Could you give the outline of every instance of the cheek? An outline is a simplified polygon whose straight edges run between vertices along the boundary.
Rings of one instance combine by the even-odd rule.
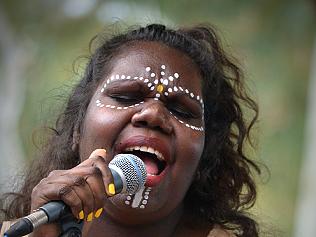
[[[99,108],[92,104],[88,109],[84,122],[84,125],[81,133],[80,146],[80,154],[81,160],[86,159],[90,155],[92,151],[96,149],[101,148],[107,149],[110,154],[111,148],[117,137],[120,132],[125,125],[128,117],[127,111],[117,111],[109,109],[103,108]]]
[[[181,152],[184,153],[187,161],[195,162],[199,163],[198,162],[202,154],[204,146],[204,138],[205,140],[204,132],[194,131],[192,129],[185,127],[184,129],[182,126],[181,133],[179,131],[179,149],[181,149]]]
[[[182,135],[182,139],[179,140],[177,155],[178,162],[178,169],[179,169],[178,173],[181,173],[182,179],[188,180],[192,180],[192,178],[194,175],[202,154],[204,146],[204,133],[200,132],[195,132],[187,131],[186,134],[187,136]],[[190,185],[191,182],[186,182]]]

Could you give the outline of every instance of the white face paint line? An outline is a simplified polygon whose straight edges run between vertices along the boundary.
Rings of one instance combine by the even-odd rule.
[[[132,197],[131,195],[128,195],[124,203],[127,205],[131,205],[132,208],[139,208],[144,209],[147,204],[148,204],[150,191],[153,190],[149,187],[145,188],[146,187],[143,187],[135,194],[133,198]]]
[[[140,189],[134,196],[134,198],[132,202],[132,208],[137,208],[139,205],[143,197],[142,196],[144,189],[144,187]]]
[[[201,105],[203,110],[202,112],[204,118],[204,104],[202,99],[199,95],[195,95],[187,89],[180,86],[172,86],[172,81],[180,79],[180,75],[176,72],[172,75],[170,75],[166,79],[164,70],[166,69],[166,65],[161,65],[161,69],[160,73],[161,77],[160,80],[156,79],[153,82],[148,79],[141,76],[140,77],[136,76],[132,78],[130,75],[123,75],[125,74],[119,75],[120,74],[113,75],[107,80],[101,89],[101,93],[104,93],[105,89],[109,83],[118,80],[127,80],[125,79],[139,80],[146,84],[151,91],[154,91],[156,88],[156,92],[154,100],[158,100],[160,99],[162,92],[165,96],[169,96],[169,93],[171,93],[179,91],[183,92],[191,98],[197,100]],[[124,109],[124,110],[138,106],[145,101],[132,105],[123,107],[112,105],[104,105],[100,100],[96,100],[96,106],[101,108],[103,107],[120,110]],[[185,123],[173,115],[179,122],[186,125],[186,127],[190,128],[197,131],[204,131],[203,127],[198,127]],[[151,72],[151,68],[149,66],[145,68],[145,72],[149,73],[151,78],[155,78],[156,74],[153,72]],[[160,82],[162,84],[159,84],[159,80]],[[170,87],[169,85],[170,82]]]
[[[178,118],[171,112],[170,113],[176,120],[182,124],[183,124],[187,127],[197,131],[204,131],[204,127],[203,126],[199,127],[194,126],[184,122]]]

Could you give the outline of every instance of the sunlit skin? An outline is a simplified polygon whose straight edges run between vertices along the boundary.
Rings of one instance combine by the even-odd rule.
[[[86,181],[88,185],[77,186],[75,191],[64,200],[70,207],[76,200],[79,204],[71,210],[76,217],[82,209],[85,217],[83,236],[182,236],[184,232],[190,236],[206,236],[209,230],[208,228],[195,230],[191,230],[183,224],[185,213],[183,200],[192,181],[204,147],[204,132],[191,129],[180,123],[173,114],[190,124],[198,126],[204,126],[203,109],[198,101],[180,93],[168,96],[162,95],[159,100],[154,100],[157,90],[151,91],[142,83],[135,81],[120,81],[109,84],[104,92],[100,91],[105,82],[101,81],[92,98],[87,110],[80,134],[79,151],[81,164],[68,171],[62,171],[51,174],[44,183],[53,183],[52,188],[58,189],[60,183],[71,183],[80,176],[89,177]],[[127,195],[122,193],[109,198],[108,185],[113,182],[110,171],[107,166],[110,161],[116,154],[124,152],[125,147],[134,145],[141,145],[153,147],[164,155],[166,162],[166,166],[162,174],[153,178],[152,187],[148,203],[144,209],[132,208],[124,203]],[[180,84],[197,95],[202,95],[201,78],[198,68],[186,55],[179,51],[156,42],[136,42],[123,49],[113,61],[110,75],[104,75],[105,81],[112,74],[139,75],[144,74],[144,68],[149,66],[153,72],[159,75],[160,65],[166,65],[166,74],[177,72],[181,76]],[[135,100],[143,100],[142,105],[124,110],[117,110],[96,106],[95,100],[102,100],[102,103],[116,105],[135,104]],[[44,195],[35,191],[32,196],[32,209],[37,207],[48,201],[37,197],[41,195],[53,200],[56,195],[53,191],[49,191]],[[102,207],[104,209],[100,217],[87,222],[86,218],[89,213],[96,211]],[[94,174],[94,166],[99,168],[101,174]],[[45,236],[53,237],[53,234]],[[39,186],[38,190],[43,191]]]

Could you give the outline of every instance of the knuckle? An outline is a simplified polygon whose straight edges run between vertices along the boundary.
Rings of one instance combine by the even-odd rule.
[[[90,171],[91,173],[89,174],[96,176],[102,176],[102,173],[98,167],[94,166],[93,167],[92,166]]]
[[[59,170],[54,170],[52,171],[51,171],[47,177],[50,177],[48,178],[53,177],[59,175],[61,171]]]
[[[99,163],[104,163],[105,161],[103,157],[99,156],[94,156],[89,159],[93,159],[94,162],[98,163],[101,162]]]
[[[82,204],[80,199],[76,198],[77,199],[74,199],[71,205],[71,207],[77,210],[80,210],[82,205]]]
[[[65,186],[61,187],[58,191],[58,195],[61,199],[71,193],[72,191],[71,187],[68,186]]]
[[[81,176],[77,176],[76,178],[75,176],[74,182],[74,186],[84,186],[86,182],[86,180]]]
[[[36,185],[32,188],[31,196],[33,197],[34,196],[40,195],[39,194],[43,189],[44,186],[45,188],[46,178],[45,178],[43,179]]]
[[[38,185],[34,186],[36,187],[33,187],[31,194],[32,197],[37,196],[38,192]]]

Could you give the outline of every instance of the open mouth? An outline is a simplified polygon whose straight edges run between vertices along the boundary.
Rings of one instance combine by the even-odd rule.
[[[154,149],[150,147],[144,146],[132,146],[134,147],[129,147],[124,150],[124,153],[127,153],[135,155],[141,159],[144,163],[146,167],[147,174],[150,175],[159,175],[166,167],[166,162],[162,154]]]

